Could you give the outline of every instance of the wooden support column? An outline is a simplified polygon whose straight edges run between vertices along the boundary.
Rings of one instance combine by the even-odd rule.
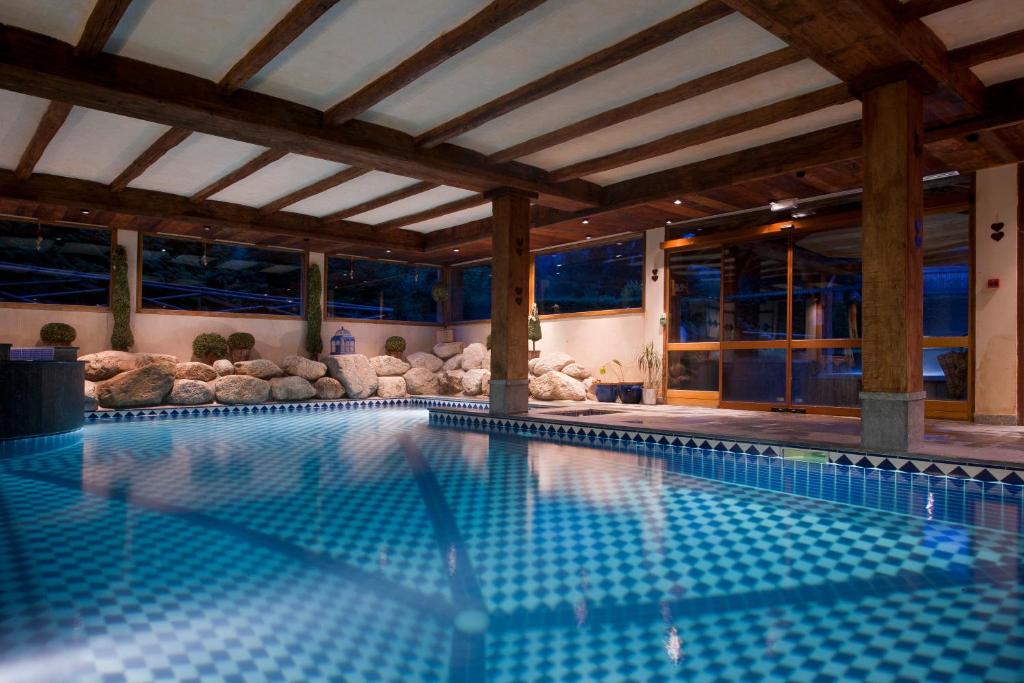
[[[500,188],[487,193],[492,202],[492,276],[490,413],[503,415],[527,413],[529,399],[527,318],[529,313],[530,235],[530,199],[536,196],[507,188]]]
[[[922,179],[923,123],[922,93],[917,85],[905,80],[880,85],[863,94],[864,161],[863,258],[863,343],[862,446],[879,451],[907,451],[923,438],[924,426],[924,397],[922,371],[923,283],[923,186]]]

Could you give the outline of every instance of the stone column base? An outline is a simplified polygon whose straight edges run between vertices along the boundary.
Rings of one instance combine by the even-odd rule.
[[[923,440],[924,432],[924,417],[925,391],[909,393],[861,392],[861,446],[866,449],[890,452],[907,452]]]
[[[528,412],[529,392],[529,379],[511,380],[497,380],[491,379],[489,387],[490,398],[489,411],[490,415],[503,415],[524,414]]]

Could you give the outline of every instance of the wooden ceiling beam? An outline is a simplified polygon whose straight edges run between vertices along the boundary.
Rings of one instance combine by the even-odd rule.
[[[349,167],[330,176],[298,189],[275,200],[259,208],[260,213],[265,215],[277,212],[289,206],[355,179],[369,173],[368,169],[356,167]]]
[[[906,0],[900,7],[900,16],[903,21],[913,21],[969,2],[972,0]]]
[[[535,137],[492,154],[487,158],[494,163],[500,163],[523,157],[614,125],[690,99],[797,62],[804,58],[798,51],[787,47],[694,79],[673,87],[567,125],[555,130]]]
[[[47,36],[9,26],[0,26],[0,88],[48,99],[58,98],[77,105],[286,151],[481,192],[499,187],[511,187],[539,194],[539,202],[570,209],[601,204],[601,187],[586,182],[552,183],[542,169],[521,164],[488,164],[484,155],[451,144],[428,150],[417,148],[411,135],[356,119],[341,126],[323,126],[321,112],[313,108],[244,89],[225,97],[213,82],[188,74],[103,52],[90,60],[77,59],[71,47]]]
[[[132,0],[96,0],[76,47],[76,52],[79,56],[87,58],[94,56],[102,51],[130,4]]]
[[[50,101],[32,137],[23,152],[16,168],[16,174],[18,178],[23,180],[29,178],[32,174],[36,165],[51,141],[67,118],[72,108],[71,104],[58,101]]]
[[[849,102],[855,99],[845,84],[839,84],[730,116],[653,140],[646,143],[575,163],[551,172],[551,177],[557,181],[581,177],[634,163],[766,126],[823,109]]]
[[[438,185],[430,182],[419,182],[411,185],[385,194],[341,210],[323,217],[328,222],[353,217],[422,193],[438,187]]]
[[[182,142],[191,135],[192,131],[177,127],[171,127],[125,168],[108,186],[110,190],[115,192],[123,190],[131,182],[140,176],[151,166],[168,152]]]
[[[326,111],[323,116],[326,123],[337,125],[357,117],[381,101],[415,81],[420,77],[507,24],[540,5],[545,0],[495,0],[458,26],[435,39],[398,65]]]
[[[433,147],[530,103],[643,54],[730,14],[730,10],[717,0],[708,0],[699,5],[663,21],[602,50],[552,72],[435,127],[416,138],[417,144],[423,147]]]
[[[969,67],[976,66],[980,64],[1024,53],[1024,29],[1023,29],[949,51],[950,59],[958,64]]]
[[[300,0],[293,8],[223,76],[218,85],[222,93],[229,94],[241,88],[254,76],[324,14],[339,2],[339,0]]]
[[[490,203],[490,199],[482,195],[473,195],[467,197],[374,225],[378,232],[390,231],[436,218],[441,217]]]
[[[268,149],[236,169],[212,182],[191,196],[189,201],[196,202],[202,201],[248,177],[260,170],[281,159],[287,152],[274,149]]]

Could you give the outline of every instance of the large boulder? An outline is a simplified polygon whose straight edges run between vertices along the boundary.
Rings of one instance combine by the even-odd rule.
[[[528,359],[528,374],[532,376],[534,373],[534,369],[539,361],[539,357],[535,358]]]
[[[214,362],[212,366],[216,372],[218,376],[226,376],[235,374],[235,368],[231,361],[224,359],[219,359]]]
[[[444,395],[455,395],[463,392],[463,379],[464,371],[460,370],[453,370],[449,371],[442,371],[438,376],[440,393]]]
[[[575,362],[573,358],[567,354],[558,352],[538,358],[531,371],[534,376],[539,377],[553,371],[561,371],[567,366]]]
[[[300,376],[287,376],[283,377],[272,378],[270,382],[271,394],[274,400],[280,401],[303,400],[311,398],[316,395],[316,391],[312,384],[307,380]]]
[[[108,350],[81,356],[77,360],[85,362],[85,379],[92,381],[102,381],[121,373],[136,369],[136,355],[129,352]]]
[[[313,385],[317,398],[329,400],[338,399],[344,396],[344,390],[340,382],[330,377],[322,377],[315,381]]]
[[[440,382],[438,376],[433,372],[425,368],[419,367],[413,367],[403,376],[406,384],[406,389],[409,394],[414,395],[437,395],[440,391]]]
[[[296,376],[312,382],[326,375],[327,371],[327,366],[323,363],[303,357],[295,355],[285,357],[281,366],[285,373],[292,376]]]
[[[586,399],[586,388],[582,382],[557,371],[550,371],[539,377],[530,378],[529,391],[532,397],[542,400],[563,400],[582,401]]]
[[[326,362],[330,376],[341,382],[348,397],[355,399],[367,398],[376,392],[378,385],[378,378],[366,356],[359,354],[347,354],[349,355],[327,356]]]
[[[96,383],[85,379],[84,386],[84,402],[83,409],[86,411],[96,410],[98,406],[96,395]]]
[[[168,403],[176,405],[198,405],[212,402],[215,397],[215,392],[212,384],[200,379],[176,379],[167,400]]]
[[[234,363],[235,374],[255,377],[261,379],[269,379],[282,376],[284,374],[280,367],[271,361],[266,359],[254,359],[256,360],[242,361]]]
[[[591,371],[587,368],[577,363],[573,362],[563,367],[560,371],[577,380],[584,380],[592,375]]]
[[[462,370],[481,369],[489,369],[490,363],[490,353],[486,348],[484,344],[478,343],[471,343],[463,350],[462,365]]]
[[[462,369],[462,364],[463,356],[461,352],[445,360],[441,370],[447,371]]]
[[[401,377],[385,376],[378,379],[379,383],[377,393],[380,398],[399,398],[407,395],[407,388],[405,379]]]
[[[219,378],[215,383],[215,394],[218,402],[226,404],[254,404],[267,402],[270,394],[270,382],[250,375],[229,375]]]
[[[218,376],[217,371],[211,366],[201,362],[193,362],[184,362],[176,364],[175,379],[181,379],[198,380],[204,382],[214,381]]]
[[[135,355],[135,368],[139,368],[153,364],[170,364],[176,366],[178,363],[178,357],[168,354],[144,353],[139,353]]]
[[[116,376],[97,385],[96,394],[99,405],[108,408],[122,408],[160,405],[171,390],[174,382],[174,365],[169,363],[155,363],[136,369],[121,373]]]
[[[417,352],[407,355],[407,362],[414,368],[424,368],[432,372],[436,372],[440,371],[443,365],[443,361],[438,357],[432,354],[423,352]]]
[[[463,392],[468,396],[477,396],[484,393],[485,385],[489,384],[490,374],[489,370],[479,369],[473,369],[464,372],[463,379]]]
[[[399,358],[387,355],[383,355],[369,358],[369,363],[378,377],[387,376],[400,376],[405,374],[412,366]]]
[[[586,393],[587,400],[592,401],[597,401],[595,387],[599,382],[597,378],[591,376],[582,380]]]
[[[465,346],[464,342],[443,342],[435,345],[432,350],[434,355],[444,360],[448,359],[462,352]]]

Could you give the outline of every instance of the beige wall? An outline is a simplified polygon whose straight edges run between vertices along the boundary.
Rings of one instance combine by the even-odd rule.
[[[1016,164],[978,171],[976,187],[976,222],[975,251],[976,257],[975,306],[975,419],[981,422],[1014,423],[1017,409],[1017,338],[1018,332],[1017,309],[1017,207],[1018,193]],[[991,239],[991,224],[1003,221],[1005,238],[997,242]],[[1001,281],[998,289],[989,289],[986,283],[995,277]]]

